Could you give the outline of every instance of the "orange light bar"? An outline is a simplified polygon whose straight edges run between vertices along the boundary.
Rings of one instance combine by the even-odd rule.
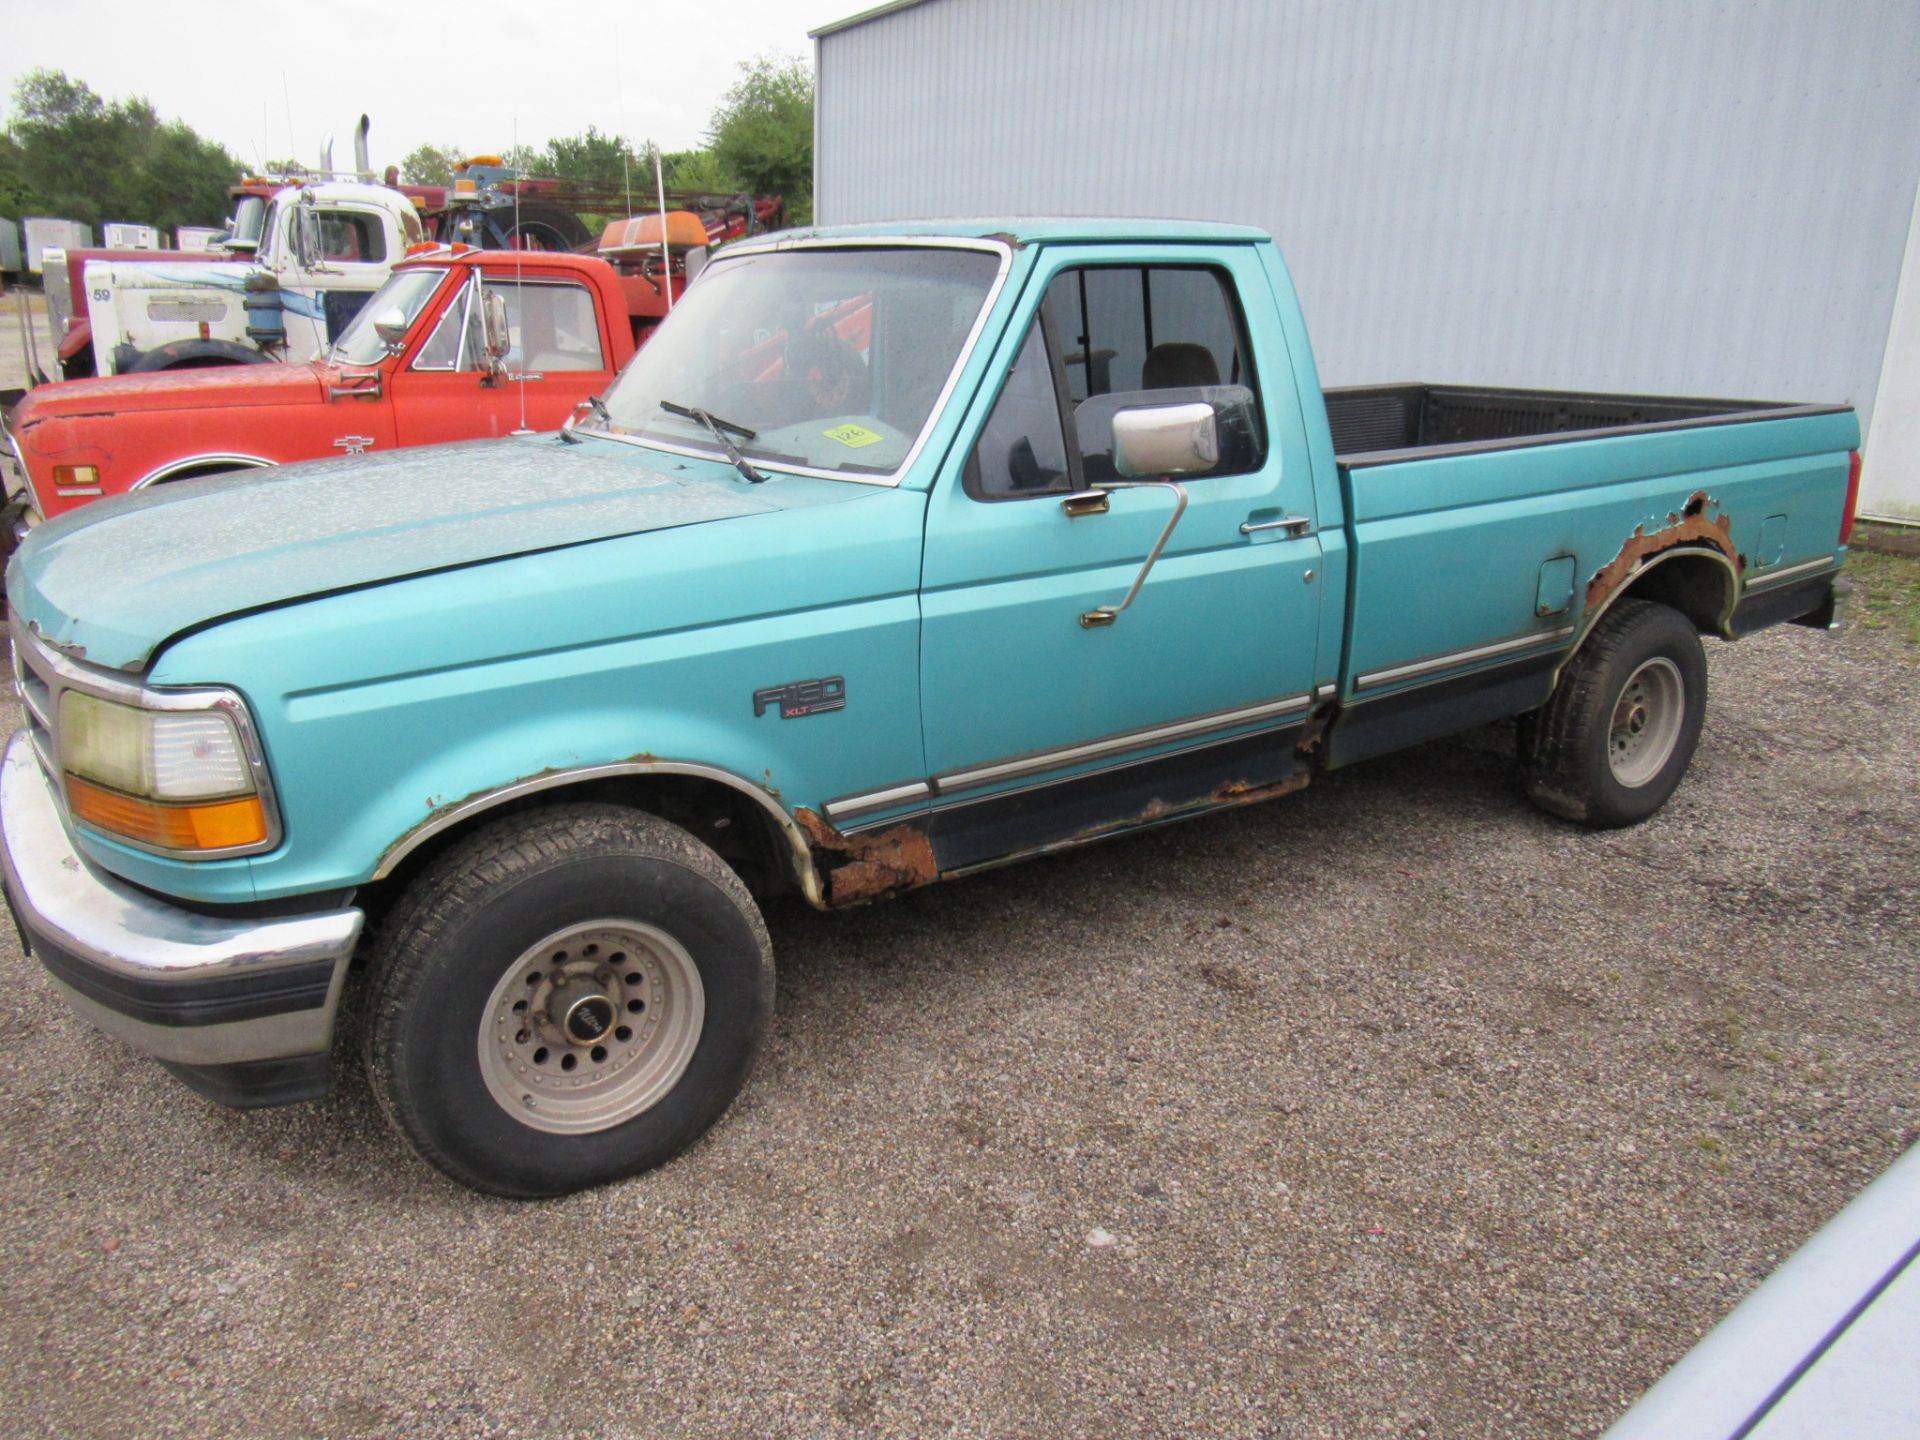
[[[74,818],[101,830],[146,844],[180,851],[213,850],[259,843],[267,838],[265,815],[258,797],[180,804],[164,804],[127,795],[95,785],[70,774],[65,777],[68,805]]]

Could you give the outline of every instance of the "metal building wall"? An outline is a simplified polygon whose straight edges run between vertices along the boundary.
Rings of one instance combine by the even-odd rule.
[[[1869,419],[1920,171],[1920,4],[1912,0],[1144,0],[924,0],[818,36],[816,207],[822,222],[995,213],[1165,215],[1259,223],[1279,237],[1304,300],[1324,381],[1333,384],[1409,379],[1851,402]]]

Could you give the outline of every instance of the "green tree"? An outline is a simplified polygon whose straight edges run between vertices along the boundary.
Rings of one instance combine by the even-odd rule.
[[[709,119],[710,152],[722,170],[738,177],[746,189],[758,194],[779,194],[785,198],[788,223],[804,224],[811,220],[814,81],[809,64],[798,57],[765,55],[740,65],[741,76]]]
[[[454,165],[464,157],[464,152],[455,147],[421,144],[400,161],[401,181],[406,184],[447,186],[451,184]]]
[[[559,177],[580,188],[620,192],[630,181],[637,192],[641,187],[643,173],[651,179],[651,162],[623,137],[603,134],[590,125],[582,135],[550,139],[532,169],[538,174]]]
[[[14,117],[0,151],[0,195],[10,195],[21,208],[95,224],[105,221],[144,223],[168,229],[181,224],[216,224],[228,213],[227,187],[240,175],[241,164],[220,145],[206,140],[181,122],[162,122],[150,103],[141,97],[110,102],[62,72],[42,69],[27,73],[14,87]]]
[[[23,155],[19,146],[8,133],[0,132],[0,215],[16,220],[27,214],[38,212],[33,202],[33,192],[22,170]]]
[[[526,144],[518,144],[500,152],[503,163],[506,167],[530,175],[538,174],[541,161],[541,152]]]
[[[671,192],[734,193],[743,188],[739,179],[726,169],[711,151],[703,149],[662,153],[662,164],[666,186]]]

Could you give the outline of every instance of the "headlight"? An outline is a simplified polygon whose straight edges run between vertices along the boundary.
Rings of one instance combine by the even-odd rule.
[[[261,845],[269,836],[266,812],[239,733],[231,717],[219,709],[152,711],[69,690],[60,699],[58,748],[70,813],[76,820],[147,847],[183,854]]]

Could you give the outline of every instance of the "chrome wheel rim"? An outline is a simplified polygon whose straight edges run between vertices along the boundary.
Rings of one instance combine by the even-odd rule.
[[[1616,700],[1609,730],[1608,762],[1615,781],[1629,788],[1642,786],[1658,775],[1673,754],[1678,741],[1684,709],[1684,682],[1677,666],[1665,657],[1648,659],[1631,674]]]
[[[618,1125],[657,1104],[680,1079],[692,1059],[704,1025],[704,988],[696,965],[682,944],[657,927],[628,919],[603,919],[565,927],[526,950],[507,968],[488,999],[477,1038],[481,1073],[493,1099],[525,1126],[555,1134],[590,1134]]]

